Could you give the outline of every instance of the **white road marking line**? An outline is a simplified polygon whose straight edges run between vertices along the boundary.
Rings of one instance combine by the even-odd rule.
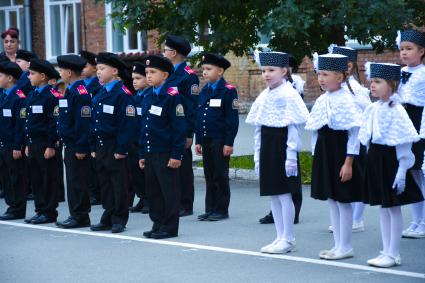
[[[63,233],[83,235],[107,238],[126,240],[163,245],[182,247],[190,249],[194,249],[228,253],[233,254],[253,256],[265,258],[283,259],[284,260],[336,267],[373,272],[394,275],[416,278],[425,279],[425,274],[413,272],[391,269],[383,269],[362,265],[331,261],[284,255],[265,254],[263,253],[251,251],[205,245],[196,244],[162,240],[158,240],[142,238],[131,236],[112,234],[108,234],[96,232],[76,230],[70,230],[45,226],[41,226],[21,223],[4,221],[0,221],[0,225],[5,225],[39,230],[52,231]]]

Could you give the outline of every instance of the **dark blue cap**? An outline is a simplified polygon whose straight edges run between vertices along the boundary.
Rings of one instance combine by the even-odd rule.
[[[416,30],[410,29],[411,30],[402,31],[401,34],[401,42],[405,41],[412,42],[424,48],[425,48],[425,33]]]
[[[346,72],[348,69],[348,57],[343,55],[337,54],[327,54],[325,55],[319,55],[318,60],[318,70],[334,71],[339,72]]]
[[[400,78],[401,66],[396,64],[386,63],[371,63],[370,66],[370,78],[379,78],[387,80],[396,81],[400,81]]]
[[[289,67],[289,57],[287,53],[279,52],[261,52],[263,53],[259,53],[259,58],[260,64],[263,68],[263,66],[285,67]]]

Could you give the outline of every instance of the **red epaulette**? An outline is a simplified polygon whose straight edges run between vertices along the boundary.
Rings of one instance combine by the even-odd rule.
[[[235,86],[232,85],[228,83],[226,83],[225,86],[227,88],[231,90],[236,88],[235,87]]]
[[[188,66],[187,65],[184,69],[187,73],[191,74],[195,74],[197,73]]]
[[[26,98],[25,94],[19,89],[16,91],[16,95],[17,94],[19,98]]]
[[[88,91],[86,89],[84,85],[80,85],[77,87],[77,91],[78,91],[80,95],[87,95],[88,93]]]
[[[50,91],[56,98],[64,98],[63,94],[62,93],[58,91],[53,88],[51,88]]]
[[[130,96],[132,96],[132,92],[124,85],[123,84],[122,88],[125,93]]]
[[[175,96],[179,94],[178,88],[176,87],[170,87],[169,89],[168,87],[167,93],[172,96]]]

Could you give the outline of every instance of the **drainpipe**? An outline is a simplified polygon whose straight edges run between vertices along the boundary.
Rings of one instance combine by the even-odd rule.
[[[31,39],[32,38],[31,33],[31,23],[30,4],[30,0],[25,0],[24,4],[25,22],[25,35],[26,49],[30,51],[32,50],[32,46]]]

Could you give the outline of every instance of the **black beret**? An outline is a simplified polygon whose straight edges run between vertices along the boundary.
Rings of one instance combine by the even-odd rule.
[[[145,68],[155,68],[165,72],[168,72],[169,74],[173,73],[174,69],[174,67],[170,60],[164,57],[156,55],[150,55],[145,58]]]
[[[96,60],[97,64],[103,64],[108,65],[114,68],[117,68],[119,71],[127,68],[127,66],[116,54],[108,52],[102,52],[97,55]]]
[[[29,62],[33,59],[39,58],[38,57],[35,53],[25,50],[19,49],[16,54],[16,59],[21,59],[26,61]]]
[[[16,80],[19,79],[22,73],[22,69],[19,66],[19,65],[13,62],[9,62],[5,61],[0,63],[0,72],[5,74],[13,76]]]
[[[3,61],[9,62],[10,61],[9,57],[5,56],[7,55],[1,54],[0,55],[0,62],[5,62]]]
[[[175,50],[179,53],[185,56],[186,56],[190,53],[191,49],[191,46],[189,41],[183,37],[174,35],[167,35],[165,41],[165,45]]]
[[[143,76],[146,76],[145,67],[146,66],[141,63],[137,62],[135,62],[133,66],[133,71],[131,72],[139,74]]]
[[[205,64],[209,64],[217,66],[222,68],[225,70],[231,66],[231,63],[225,58],[221,55],[213,53],[204,53],[204,54],[202,57],[201,65]]]
[[[69,55],[65,55],[57,56],[57,61],[59,68],[68,69],[75,71],[80,72],[83,70],[87,63],[87,60],[77,55],[71,54]]]
[[[96,65],[96,54],[95,54],[91,52],[82,50],[83,51],[79,51],[81,52],[79,53],[82,58],[86,59],[88,63],[92,65]]]
[[[53,72],[54,68],[52,64],[46,60],[40,59],[32,59],[30,62],[30,64],[29,69],[36,72],[43,73],[49,78],[54,78],[56,74]]]
[[[54,79],[58,80],[62,78],[61,77],[59,73],[54,67],[52,64],[51,69],[52,67],[51,73],[51,77],[49,78]]]

